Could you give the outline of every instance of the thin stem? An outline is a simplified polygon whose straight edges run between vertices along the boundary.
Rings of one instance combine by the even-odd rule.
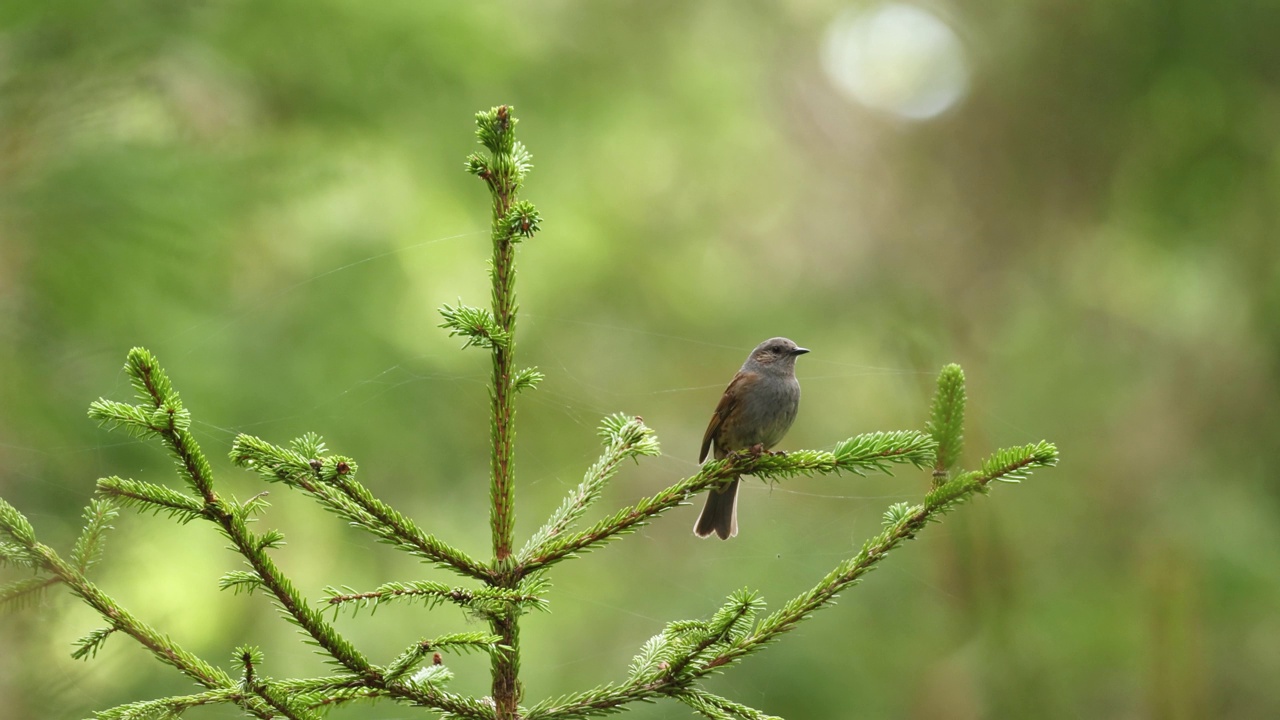
[[[282,610],[286,613],[322,648],[349,670],[364,675],[377,686],[379,678],[366,658],[328,623],[324,621],[321,612],[311,607],[261,548],[242,521],[219,505],[210,511],[211,518],[219,524],[262,581],[263,586],[274,595]]]
[[[502,571],[512,553],[514,521],[514,484],[513,449],[515,412],[513,382],[516,312],[514,285],[515,273],[514,263],[515,243],[514,234],[505,221],[514,203],[520,173],[510,149],[514,144],[510,138],[514,121],[507,106],[495,108],[491,120],[493,133],[499,140],[493,147],[493,166],[487,178],[491,191],[493,216],[492,309],[495,322],[510,342],[492,344],[493,372],[491,394],[492,417],[491,492],[491,521],[495,571],[499,574],[491,584],[512,589],[519,579],[516,573]],[[501,720],[517,717],[522,690],[519,680],[518,613],[511,607],[491,618],[492,633],[501,637],[508,651],[491,655],[492,691],[497,717]]]
[[[495,560],[500,564],[512,554],[514,519],[514,493],[513,438],[515,413],[511,380],[514,358],[514,341],[507,347],[495,344],[492,350],[493,362],[493,385],[491,391],[492,418],[491,503],[491,522]],[[496,321],[505,332],[513,333],[515,324],[513,281],[514,246],[509,233],[501,232],[495,235],[493,261],[493,310]],[[511,198],[497,193],[494,203],[495,227],[511,206]]]
[[[613,538],[647,523],[658,515],[679,505],[702,490],[738,476],[739,471],[730,463],[704,466],[702,471],[671,486],[650,497],[622,510],[590,527],[563,538],[533,553],[529,560],[520,567],[521,574],[530,574],[558,561],[596,547]]]
[[[489,607],[508,603],[543,608],[544,600],[537,594],[530,592],[510,591],[491,587],[477,591],[459,587],[451,587],[443,584],[420,581],[415,583],[396,583],[385,585],[375,590],[366,592],[342,593],[331,591],[325,601],[330,607],[337,608],[341,606],[352,605],[359,609],[370,606],[376,607],[394,600],[420,600],[430,607],[438,603],[451,602],[467,610],[487,615],[493,612]]]

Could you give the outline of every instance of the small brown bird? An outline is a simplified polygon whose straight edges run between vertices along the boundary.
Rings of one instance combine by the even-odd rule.
[[[731,452],[749,449],[766,452],[781,440],[795,419],[800,399],[800,387],[794,373],[796,357],[809,351],[786,338],[776,337],[762,343],[755,348],[725,391],[704,434],[698,462],[704,462],[714,443],[714,459],[723,459]],[[739,480],[735,479],[721,490],[711,490],[694,528],[697,537],[707,537],[714,533],[723,540],[737,535],[737,499]]]

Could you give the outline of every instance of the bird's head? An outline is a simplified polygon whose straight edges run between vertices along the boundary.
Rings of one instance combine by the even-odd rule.
[[[810,351],[801,347],[789,339],[782,337],[775,337],[763,342],[754,349],[748,359],[748,364],[754,364],[764,368],[789,369],[794,367],[795,358]]]

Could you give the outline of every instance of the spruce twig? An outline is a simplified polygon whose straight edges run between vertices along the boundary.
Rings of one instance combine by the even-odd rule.
[[[40,600],[45,590],[59,582],[59,577],[43,577],[37,576],[8,583],[0,587],[0,608],[9,609],[19,609]]]
[[[104,545],[106,532],[112,528],[110,524],[118,515],[118,511],[110,501],[94,499],[82,514],[86,524],[76,542],[71,554],[70,560],[80,572],[84,573],[101,559]]]
[[[706,717],[716,720],[782,720],[765,713],[698,688],[690,688],[681,692],[673,694],[675,698]]]
[[[39,567],[38,560],[30,555],[23,546],[18,544],[0,541],[0,565],[8,565],[33,569]]]
[[[385,584],[372,591],[360,593],[346,587],[343,592],[335,588],[326,588],[326,601],[335,611],[341,608],[351,608],[357,611],[366,608],[376,609],[393,601],[420,602],[429,609],[446,602],[455,604],[470,612],[487,617],[503,611],[512,604],[528,609],[547,610],[548,603],[543,596],[549,584],[542,578],[526,578],[513,590],[495,587],[485,587],[472,590],[429,581],[394,582]]]
[[[600,496],[605,486],[624,460],[660,454],[659,446],[652,430],[645,426],[642,419],[616,414],[605,419],[598,434],[606,440],[606,449],[597,462],[589,468],[583,480],[565,499],[560,506],[539,530],[535,532],[518,554],[519,564],[526,565],[543,551],[546,546],[572,526]]]
[[[117,500],[122,505],[157,514],[164,513],[184,524],[204,516],[205,508],[203,502],[198,499],[164,486],[112,476],[97,480],[96,486],[98,494]]]
[[[76,649],[72,654],[72,659],[89,659],[95,657],[109,636],[119,629],[112,626],[93,630],[75,642]]]
[[[468,652],[481,651],[492,654],[504,652],[508,649],[502,646],[500,637],[481,632],[469,632],[452,634],[430,639],[424,639],[413,644],[385,668],[385,675],[390,679],[398,679],[414,668],[423,658],[448,651]]]
[[[521,572],[525,574],[536,572],[564,559],[594,548],[622,534],[636,530],[657,516],[683,503],[698,492],[720,486],[742,475],[755,475],[772,481],[803,475],[849,472],[861,475],[870,470],[890,471],[891,464],[908,464],[923,468],[933,461],[934,443],[928,435],[916,431],[901,431],[889,433],[872,433],[851,438],[838,444],[832,452],[804,450],[780,454],[753,455],[749,452],[736,453],[722,460],[705,463],[698,473],[626,508],[586,529],[574,534],[552,539],[530,553],[530,558],[521,564]]]
[[[239,466],[252,469],[269,482],[280,482],[304,492],[319,502],[324,508],[349,521],[352,525],[372,533],[381,541],[466,576],[483,580],[492,577],[491,570],[459,550],[422,531],[414,522],[375,497],[355,479],[357,465],[348,458],[324,455],[324,447],[318,436],[308,435],[293,441],[294,448],[282,448],[256,437],[242,434],[234,440],[230,455],[232,462]]]
[[[318,720],[318,716],[306,703],[304,698],[301,703],[299,696],[287,693],[259,674],[256,666],[263,662],[262,652],[256,647],[243,646],[236,649],[234,657],[244,669],[240,684],[246,691],[255,694],[286,718],[301,720]]]
[[[933,474],[933,486],[937,488],[947,481],[963,450],[963,433],[966,399],[964,372],[958,364],[949,364],[942,369],[937,380],[937,390],[932,405],[928,429],[938,448]]]
[[[190,709],[202,706],[226,703],[240,704],[253,699],[254,696],[237,687],[216,689],[194,694],[130,703],[94,713],[97,720],[154,720],[158,718],[177,718]],[[270,713],[258,717],[274,717]]]

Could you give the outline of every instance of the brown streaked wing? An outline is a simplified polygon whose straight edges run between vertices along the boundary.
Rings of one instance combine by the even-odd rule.
[[[700,463],[705,461],[714,439],[724,420],[729,416],[736,405],[742,389],[740,385],[751,382],[754,378],[754,373],[739,372],[730,383],[722,396],[706,429],[702,443],[699,458]]]

